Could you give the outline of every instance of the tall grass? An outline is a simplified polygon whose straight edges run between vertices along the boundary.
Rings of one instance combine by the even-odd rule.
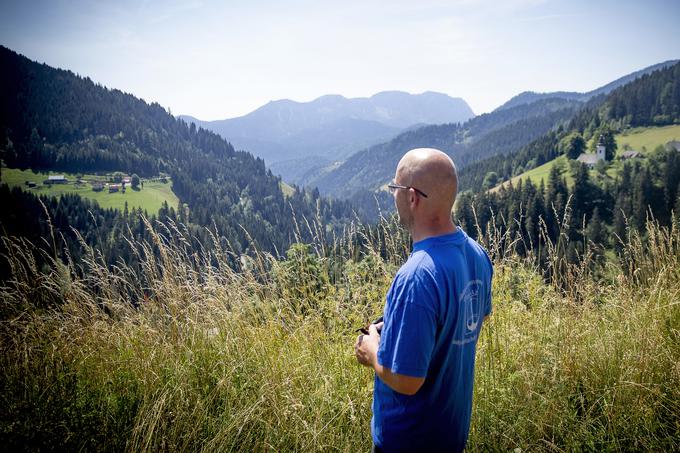
[[[354,330],[380,313],[391,277],[408,252],[408,240],[392,222],[385,222],[370,232],[358,228],[337,240],[332,253],[321,244],[294,246],[284,262],[262,253],[242,258],[239,273],[230,268],[232,251],[222,249],[217,238],[212,250],[194,251],[182,225],[147,225],[154,242],[137,245],[141,267],[133,269],[122,263],[110,269],[92,248],[81,263],[63,263],[18,238],[2,237],[11,271],[0,291],[0,441],[5,449],[156,451],[369,451],[373,375],[353,359]],[[495,260],[494,311],[479,340],[470,451],[540,450],[672,451],[680,448],[680,232],[675,224],[668,230],[650,222],[644,237],[632,232],[623,242],[622,263],[609,263],[608,277],[596,279],[586,264],[559,267],[568,271],[569,279],[547,283],[533,261],[513,253],[513,240],[493,230],[484,240]],[[50,265],[41,268],[33,256],[43,252]],[[58,237],[46,249],[58,247]]]

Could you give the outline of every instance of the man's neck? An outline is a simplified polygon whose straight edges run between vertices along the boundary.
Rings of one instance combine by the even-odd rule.
[[[455,233],[457,229],[456,225],[450,220],[447,221],[440,224],[414,225],[411,234],[414,243],[432,237]]]

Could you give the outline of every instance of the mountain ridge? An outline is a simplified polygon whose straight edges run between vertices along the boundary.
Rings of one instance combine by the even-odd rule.
[[[587,92],[558,91],[556,92],[543,92],[525,91],[515,96],[494,110],[496,111],[505,109],[522,104],[526,104],[534,102],[538,100],[549,98],[559,98],[578,101],[585,102],[601,94],[607,94],[616,89],[644,75],[648,74],[657,70],[666,68],[675,64],[680,60],[669,60],[646,67],[623,76],[600,87]]]
[[[474,116],[474,112],[462,98],[454,98],[442,93],[428,91],[418,94],[411,94],[401,91],[382,91],[369,97],[349,98],[335,94],[324,95],[307,102],[299,102],[286,99],[271,101],[244,116],[216,121],[205,121],[186,115],[180,115],[181,119],[217,133],[229,141],[238,149],[245,149],[264,159],[268,165],[296,160],[307,170],[311,168],[301,158],[313,156],[332,161],[349,155],[368,146],[386,141],[404,130],[418,124],[433,124],[462,122]],[[286,181],[297,182],[291,173],[282,172],[282,176]],[[354,121],[356,128],[345,127],[348,121]]]

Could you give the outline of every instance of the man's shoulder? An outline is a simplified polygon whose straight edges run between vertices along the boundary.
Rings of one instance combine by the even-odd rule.
[[[484,261],[492,270],[493,265],[488,252],[480,243],[471,237],[466,235],[466,245],[468,250],[472,250],[479,260]]]
[[[408,277],[430,272],[434,264],[431,256],[427,253],[423,251],[414,251],[397,272],[397,276]]]
[[[481,256],[490,261],[489,253],[488,252],[485,247],[476,241],[472,239],[470,239],[471,242]]]
[[[406,285],[419,284],[433,280],[433,275],[435,272],[435,264],[432,259],[428,254],[421,251],[417,251],[412,253],[408,260],[401,266],[395,275],[394,279],[394,283],[401,286]]]

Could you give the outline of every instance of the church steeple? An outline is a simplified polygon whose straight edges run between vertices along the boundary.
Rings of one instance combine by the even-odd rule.
[[[600,135],[596,151],[597,160],[605,160],[606,162],[606,149],[605,144],[604,135]]]

